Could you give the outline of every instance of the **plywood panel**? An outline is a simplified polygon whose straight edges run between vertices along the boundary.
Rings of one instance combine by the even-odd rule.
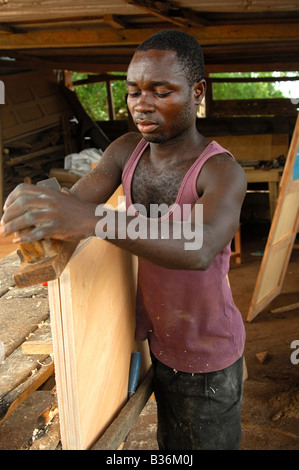
[[[265,308],[281,291],[286,271],[296,235],[299,221],[299,174],[297,174],[297,168],[299,157],[299,117],[298,115],[281,182],[278,200],[270,230],[261,265],[247,318],[247,322],[253,320],[261,310]]]
[[[88,449],[109,425],[128,399],[128,384],[131,355],[133,351],[140,350],[143,354],[143,366],[141,378],[148,369],[150,364],[147,345],[135,343],[135,298],[136,292],[137,258],[105,241],[92,237],[80,244],[60,278],[49,283],[49,295],[50,309],[53,325],[53,342],[55,369],[58,376],[57,387],[61,426],[61,436],[64,449]]]

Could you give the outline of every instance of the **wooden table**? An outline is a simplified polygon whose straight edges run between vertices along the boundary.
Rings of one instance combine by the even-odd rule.
[[[274,213],[278,196],[280,180],[283,172],[283,168],[272,169],[266,170],[260,169],[244,168],[246,175],[248,183],[268,183],[269,196],[270,218],[272,220]]]

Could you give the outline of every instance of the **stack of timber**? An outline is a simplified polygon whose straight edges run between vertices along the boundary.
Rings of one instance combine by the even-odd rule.
[[[41,285],[19,289],[14,284],[13,275],[19,264],[19,258],[15,252],[0,260],[0,347],[1,351],[0,370],[0,421],[6,419],[27,397],[41,386],[54,373],[54,367],[51,355],[47,353],[32,354],[28,355],[23,353],[23,346],[26,342],[28,337],[34,332],[41,332],[49,322],[49,312],[47,287]]]

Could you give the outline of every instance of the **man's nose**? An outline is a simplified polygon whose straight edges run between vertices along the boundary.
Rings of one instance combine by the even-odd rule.
[[[136,103],[135,110],[140,113],[153,112],[155,108],[152,100],[152,95],[149,93],[140,93],[140,95],[139,95]]]

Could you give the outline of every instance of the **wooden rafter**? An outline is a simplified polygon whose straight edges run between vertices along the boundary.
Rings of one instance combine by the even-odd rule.
[[[113,28],[118,29],[124,29],[126,26],[124,21],[119,16],[110,14],[107,14],[103,16],[103,18],[104,22],[108,24]]]
[[[145,0],[125,0],[125,2],[135,7],[139,8],[147,13],[158,17],[179,27],[184,27],[186,26],[185,22],[177,19],[171,18],[168,13],[169,8],[172,3],[167,1],[163,2],[149,2]]]
[[[133,29],[126,29],[118,30],[114,29],[102,30],[91,30],[83,28],[79,30],[43,31],[38,31],[16,34],[10,33],[0,34],[0,50],[36,48],[36,49],[51,48],[76,47],[111,46],[115,45],[126,46],[138,44],[158,30],[155,28]],[[298,23],[282,23],[275,26],[268,24],[238,25],[232,27],[229,25],[208,25],[201,28],[188,28],[188,32],[198,39],[201,45],[228,44],[242,44],[259,43],[264,45],[273,41],[288,42],[298,41]]]
[[[182,7],[178,5],[176,1],[158,1],[136,0],[124,0],[129,4],[141,9],[145,12],[163,19],[177,26],[182,27],[186,27],[192,25],[202,26],[208,23],[206,19],[200,14],[196,11],[189,8]]]

